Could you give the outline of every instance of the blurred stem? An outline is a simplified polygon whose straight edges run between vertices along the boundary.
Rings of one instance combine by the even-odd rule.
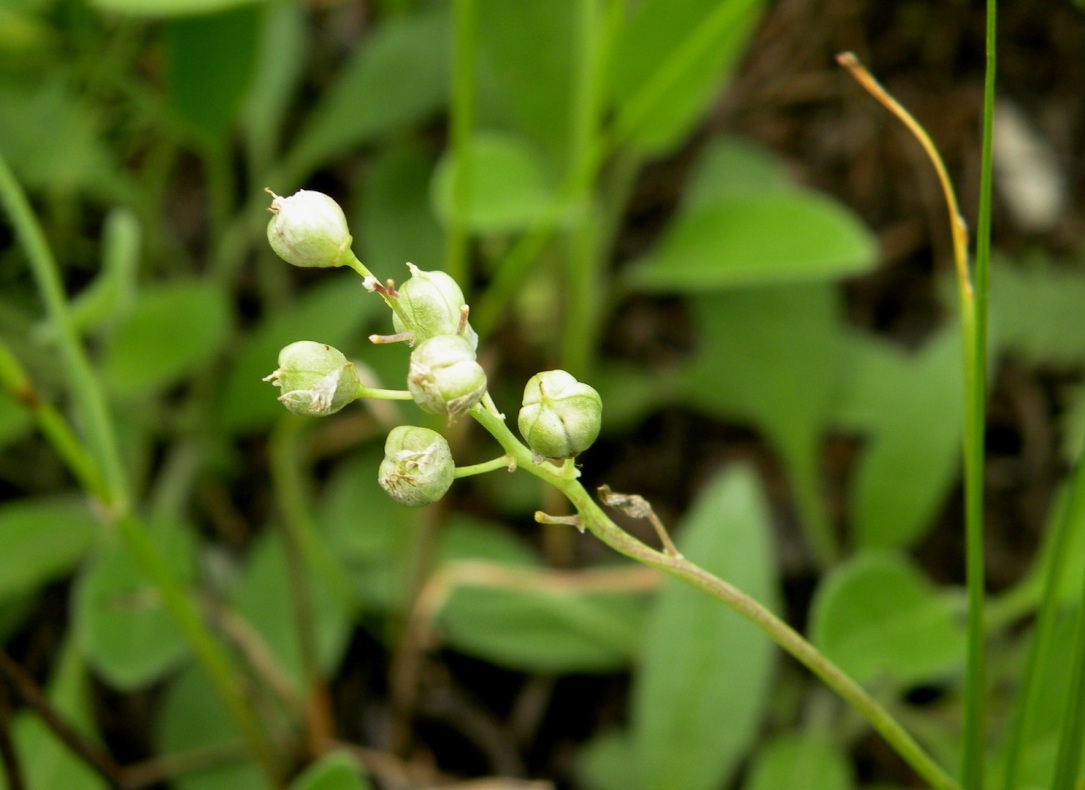
[[[1077,779],[1081,759],[1082,739],[1085,729],[1085,660],[1085,578],[1083,578],[1081,597],[1076,613],[1075,632],[1072,656],[1069,665],[1071,671],[1068,687],[1065,691],[1067,698],[1067,706],[1060,734],[1055,773],[1052,785],[1053,790],[1073,790],[1078,786]]]
[[[131,514],[125,477],[106,399],[73,327],[57,264],[24,193],[4,160],[0,156],[0,198],[11,216],[15,231],[26,252],[55,333],[72,397],[102,484],[104,506],[138,568],[153,584],[165,607],[205,670],[234,723],[245,737],[254,756],[260,763],[273,788],[282,785],[277,755],[271,747],[256,718],[247,706],[226,655],[214,639],[184,587],[153,546],[143,525]]]
[[[306,548],[315,541],[315,526],[307,510],[301,466],[297,461],[302,455],[299,440],[302,424],[301,419],[281,419],[271,441],[272,474],[285,529],[285,547],[290,597],[298,640],[301,663],[306,685],[304,717],[306,721],[310,752],[314,757],[322,753],[324,745],[332,742],[335,732],[330,693],[320,668],[312,596],[303,558],[314,553]]]
[[[26,253],[52,326],[79,421],[104,484],[105,496],[103,502],[118,516],[125,514],[129,508],[127,486],[108,406],[84,351],[72,326],[69,310],[56,261],[25,195],[4,159],[0,155],[0,200],[8,211],[16,234]]]
[[[1079,455],[1068,488],[1065,501],[1061,502],[1058,515],[1054,522],[1049,544],[1045,549],[1046,561],[1042,576],[1042,593],[1027,659],[1022,678],[1022,686],[1016,705],[1011,732],[1007,743],[1003,786],[1004,790],[1016,790],[1019,786],[1017,775],[1023,746],[1040,699],[1040,686],[1045,668],[1056,646],[1054,642],[1056,620],[1061,601],[1060,591],[1070,555],[1069,549],[1072,533],[1072,525],[1079,523],[1085,512],[1085,446]]]
[[[467,257],[468,239],[466,226],[472,189],[471,133],[473,128],[475,77],[475,54],[477,46],[477,13],[475,0],[453,0],[454,31],[450,120],[451,146],[455,178],[452,188],[452,209],[446,229],[445,270],[464,290],[468,297]]]
[[[97,467],[65,419],[47,402],[41,399],[23,367],[4,342],[0,338],[0,382],[14,400],[26,408],[54,449],[85,492],[102,502],[109,502],[109,493]]]
[[[577,515],[573,517],[579,528],[587,530],[616,551],[639,562],[667,573],[709,594],[761,629],[781,647],[816,675],[863,716],[910,766],[932,787],[938,790],[959,790],[960,785],[928,755],[895,718],[859,685],[786,623],[762,605],[738,589],[682,557],[655,550],[625,532],[606,515],[577,480],[549,462],[534,465],[531,451],[517,440],[494,406],[488,394],[469,412],[498,442],[518,465],[561,491],[575,507]],[[539,512],[535,519],[552,524],[552,518]]]
[[[566,284],[561,357],[563,368],[579,378],[585,378],[590,371],[593,353],[597,346],[603,259],[599,245],[599,209],[592,188],[593,179],[579,183],[580,193],[575,197],[577,221],[571,232],[570,249],[563,279]],[[575,61],[573,81],[569,162],[572,173],[593,171],[592,158],[600,134],[603,88],[609,49],[608,30],[600,25],[600,0],[577,0],[574,39]]]

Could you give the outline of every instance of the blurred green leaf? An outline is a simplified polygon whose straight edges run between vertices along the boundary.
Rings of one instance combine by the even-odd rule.
[[[590,594],[562,588],[553,576],[539,569],[474,562],[446,565],[441,570],[452,577],[452,590],[439,615],[438,623],[450,647],[487,659],[499,665],[529,672],[571,673],[616,670],[629,663],[639,638],[644,606],[630,594]]]
[[[703,293],[708,290],[741,286],[780,284],[837,278],[869,270],[877,260],[877,248],[871,235],[852,214],[830,199],[814,193],[767,191],[760,194],[720,199],[680,213],[670,224],[652,252],[632,268],[629,281],[634,288],[647,291]]]
[[[992,267],[990,278],[990,309],[993,337],[997,339],[999,348],[1017,355],[1034,364],[1080,367],[1085,360],[1085,314],[1080,308],[1085,302],[1085,273],[1078,267],[1056,267],[1045,259],[1013,263],[1002,261]]]
[[[0,151],[27,189],[42,189],[61,194],[70,194],[84,189],[96,193],[107,192],[118,181],[109,154],[99,137],[101,122],[99,114],[88,101],[76,95],[62,78],[50,76],[40,81],[0,84],[0,145]]]
[[[209,281],[179,280],[146,286],[141,292],[131,314],[117,328],[102,360],[102,370],[113,391],[123,396],[138,396],[172,385],[211,361],[219,352],[230,330],[231,310],[225,294],[220,287]]]
[[[83,557],[99,536],[100,527],[85,500],[73,497],[58,498],[21,498],[0,505],[0,561],[0,599],[26,595],[70,571]]]
[[[636,5],[620,30],[609,68],[610,93],[618,114],[619,135],[646,153],[662,154],[680,143],[692,130],[718,95],[723,81],[744,51],[761,12],[762,3],[758,0],[645,0]],[[637,109],[624,120],[632,106]]]
[[[843,336],[838,290],[826,284],[744,289],[692,298],[691,308],[700,334],[700,345],[679,378],[680,399],[710,415],[750,420],[783,448],[810,446],[823,431],[840,390],[845,361],[842,342]]]
[[[722,136],[708,141],[691,170],[691,176],[682,196],[682,208],[687,209],[709,206],[721,201],[782,192],[801,193],[800,189],[789,179],[783,166],[769,151],[750,141],[739,137]]]
[[[948,599],[940,595],[910,562],[900,555],[867,551],[858,555],[833,570],[819,586],[811,611],[810,630],[812,641],[833,661],[860,683],[868,683],[884,677],[904,685],[939,679],[957,667],[964,659],[964,632]]]
[[[24,775],[25,787],[35,790],[97,790],[108,787],[96,771],[64,745],[54,731],[34,712],[25,710],[17,715],[14,724],[14,741]],[[99,741],[93,726],[93,715],[90,709],[90,681],[81,657],[72,640],[68,639],[59,646],[55,669],[49,683],[47,698],[54,711],[63,718],[77,733],[93,742]]]
[[[361,207],[359,221],[351,225],[360,229],[356,238],[364,253],[363,259],[378,262],[384,268],[392,270],[408,260],[426,271],[439,268],[444,254],[443,232],[432,210],[429,192],[435,166],[435,157],[419,144],[408,142],[387,144],[374,153],[367,179],[362,185],[363,199],[354,202]]]
[[[104,11],[152,17],[174,17],[219,12],[247,5],[264,3],[268,0],[90,0],[91,4]]]
[[[450,30],[447,4],[438,3],[387,21],[375,27],[370,36],[362,41],[336,83],[327,91],[312,112],[288,158],[290,171],[299,177],[328,160],[379,135],[389,133],[434,114],[445,104],[448,95]]]
[[[238,432],[265,429],[284,413],[284,407],[277,401],[278,391],[261,379],[276,369],[279,350],[296,340],[311,339],[340,348],[350,359],[356,350],[346,346],[366,319],[386,309],[380,299],[366,292],[356,274],[343,272],[330,274],[303,294],[295,305],[271,314],[241,343],[226,375],[218,413],[219,424],[225,430]]]
[[[290,790],[368,790],[370,785],[361,772],[356,761],[346,751],[337,751],[326,755],[303,771],[289,786]]]
[[[463,212],[468,228],[479,233],[498,233],[514,231],[533,224],[547,211],[554,199],[553,191],[546,183],[536,156],[530,145],[523,140],[509,135],[490,133],[477,133],[471,139],[469,183],[467,187],[468,200]],[[439,165],[434,175],[433,196],[436,213],[446,221],[456,213],[453,189],[456,178],[456,163],[446,156]]]
[[[853,377],[839,404],[840,417],[846,428],[861,430],[868,434],[852,480],[850,496],[854,542],[861,548],[900,548],[914,545],[926,534],[958,474],[963,407],[959,332],[955,329],[943,332],[918,353],[908,355],[879,339],[853,334],[848,341]]]
[[[574,14],[579,13],[577,0],[481,0],[476,5],[477,67],[475,73],[478,97],[477,126],[522,134],[548,154],[563,158],[569,143],[574,80],[574,59],[578,57]]]
[[[173,778],[170,785],[178,790],[267,790],[267,780],[254,763],[246,758],[241,737],[233,728],[230,719],[209,684],[203,670],[191,664],[170,681],[163,696],[154,732],[158,754],[169,754],[220,750],[237,752],[237,761],[212,764],[202,770],[189,770]]]
[[[632,737],[627,732],[611,729],[596,733],[580,750],[577,759],[577,773],[583,780],[583,786],[589,790],[635,790],[640,787],[638,761]]]
[[[257,50],[257,35],[260,18],[259,9],[249,4],[217,11],[213,14],[173,18],[165,26],[165,39],[168,61],[168,81],[171,103],[207,140],[219,141],[238,115],[241,101],[252,78]]]
[[[774,669],[775,646],[762,631],[715,599],[681,581],[668,579],[650,615],[644,636],[644,653],[633,691],[633,735],[639,770],[635,787],[647,789],[713,790],[726,784],[756,736],[769,699],[770,682]],[[771,543],[771,523],[755,473],[742,466],[724,474],[706,485],[679,528],[679,550],[692,561],[734,585],[770,608],[778,607],[775,554]]]
[[[290,596],[290,585],[283,541],[276,527],[264,533],[249,556],[242,576],[232,596],[233,603],[237,611],[259,636],[285,677],[293,681],[295,689],[300,694],[305,685],[296,622]],[[328,672],[337,665],[345,648],[350,625],[344,603],[334,595],[326,579],[308,572],[303,583],[307,584],[310,603],[311,624],[321,668]]]
[[[160,678],[187,655],[187,645],[164,607],[157,590],[145,577],[123,545],[114,541],[103,548],[81,572],[76,581],[73,594],[74,628],[87,659],[101,676],[114,687],[123,690],[136,689]],[[193,574],[193,550],[191,534],[186,524],[150,525],[152,539],[164,560],[181,580],[189,581]]]
[[[847,756],[829,740],[815,733],[787,734],[776,738],[760,749],[744,785],[744,790],[782,790],[786,788],[800,790],[851,790],[855,785]]]

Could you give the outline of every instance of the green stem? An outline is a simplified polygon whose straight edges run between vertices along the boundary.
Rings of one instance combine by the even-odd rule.
[[[1031,643],[1023,675],[1021,692],[1017,701],[1012,729],[1007,743],[1003,784],[1004,790],[1016,790],[1019,786],[1017,773],[1023,747],[1040,700],[1040,684],[1052,652],[1057,648],[1054,641],[1056,619],[1061,603],[1060,591],[1070,555],[1068,550],[1072,535],[1072,527],[1085,517],[1085,451],[1080,454],[1071,479],[1065,501],[1060,504],[1058,514],[1054,521],[1049,544],[1046,548],[1040,608],[1036,616]],[[1033,603],[1030,599],[1022,611],[1030,610]],[[1082,665],[1076,663],[1076,672],[1080,674]]]
[[[13,399],[25,407],[62,460],[79,483],[82,489],[103,503],[109,501],[109,493],[97,467],[65,419],[47,402],[41,399],[23,367],[4,342],[0,339],[0,382]]]
[[[455,478],[461,478],[486,473],[492,471],[500,470],[513,471],[515,468],[515,461],[507,454],[491,460],[473,465],[459,466],[455,467]]]
[[[452,187],[452,209],[446,229],[445,271],[465,289],[469,280],[467,276],[467,218],[471,196],[472,171],[471,138],[473,124],[475,63],[477,15],[475,0],[456,0],[453,4],[454,16],[454,35],[450,116],[450,138],[455,177]]]
[[[1079,771],[1082,747],[1082,738],[1085,733],[1085,672],[1083,668],[1085,660],[1085,580],[1083,580],[1080,603],[1077,608],[1073,649],[1070,663],[1071,671],[1068,687],[1065,692],[1067,699],[1066,710],[1060,734],[1055,773],[1051,787],[1055,790],[1074,790],[1078,785],[1077,778]]]
[[[226,656],[212,636],[182,584],[153,546],[143,525],[131,514],[126,482],[109,410],[102,390],[73,328],[56,261],[25,195],[5,161],[0,156],[0,198],[10,214],[17,235],[25,249],[54,330],[74,404],[91,448],[106,511],[140,570],[155,587],[165,607],[205,670],[225,707],[274,787],[282,785],[278,755],[270,745],[257,719],[248,707]]]
[[[64,367],[72,400],[92,454],[103,480],[106,494],[104,502],[118,516],[126,513],[129,507],[127,485],[108,406],[72,325],[68,306],[55,259],[25,195],[4,159],[0,155],[0,200],[8,211],[16,234],[25,251],[55,333],[55,338]]]
[[[759,627],[781,647],[816,675],[863,716],[930,786],[939,790],[959,790],[960,786],[873,697],[785,622],[759,603],[731,585],[682,557],[672,556],[651,548],[624,531],[606,515],[577,480],[564,473],[565,467],[556,467],[549,463],[533,464],[531,451],[516,438],[495,409],[479,403],[470,413],[498,442],[518,465],[560,490],[576,508],[580,526],[623,555],[676,577],[712,596]]]
[[[966,576],[968,591],[968,660],[966,682],[965,736],[961,782],[967,787],[982,790],[984,778],[986,697],[986,638],[984,622],[985,590],[983,502],[984,488],[987,358],[987,301],[991,227],[992,155],[996,49],[996,0],[988,0],[987,7],[985,82],[976,258],[970,289],[960,283],[966,359],[965,497],[966,517]]]

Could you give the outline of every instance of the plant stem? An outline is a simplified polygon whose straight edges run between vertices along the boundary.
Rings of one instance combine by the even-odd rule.
[[[959,790],[960,786],[873,697],[786,623],[754,599],[684,558],[655,550],[625,532],[606,515],[577,480],[565,475],[561,469],[548,463],[533,464],[531,451],[517,440],[497,411],[479,403],[469,412],[498,442],[518,465],[559,489],[576,508],[579,525],[618,552],[639,562],[667,573],[707,593],[759,627],[782,648],[803,664],[859,712],[930,786],[939,790]]]
[[[455,478],[461,478],[485,473],[502,469],[509,471],[514,471],[516,467],[515,461],[507,454],[489,461],[467,466],[457,466],[455,469]]]
[[[25,195],[5,161],[0,156],[0,200],[9,212],[17,235],[23,245],[46,307],[63,361],[70,391],[102,482],[105,510],[139,569],[154,586],[165,607],[209,677],[220,699],[263,769],[273,788],[282,785],[278,756],[268,742],[260,724],[244,700],[228,658],[214,639],[185,588],[152,544],[142,523],[131,514],[126,481],[107,402],[87,356],[73,328],[56,261]]]
[[[55,339],[63,362],[72,400],[107,493],[104,503],[117,515],[125,514],[129,508],[127,486],[108,406],[85,354],[72,327],[70,314],[55,259],[26,197],[4,159],[0,155],[0,200],[8,211],[16,234],[25,251],[55,333]]]
[[[452,210],[447,225],[445,241],[445,271],[466,290],[469,280],[467,276],[467,219],[472,190],[472,171],[471,138],[474,111],[474,88],[477,15],[475,0],[453,0],[454,34],[450,120],[450,137],[455,176],[452,188]]]

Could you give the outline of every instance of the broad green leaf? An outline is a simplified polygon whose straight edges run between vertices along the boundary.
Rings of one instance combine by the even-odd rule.
[[[627,140],[646,153],[663,153],[679,144],[701,118],[718,94],[727,75],[744,51],[761,13],[762,2],[755,0],[646,0],[636,5],[620,29],[609,71],[609,91],[617,116],[617,132],[623,143]]]
[[[553,201],[553,192],[545,180],[535,153],[525,141],[510,135],[489,133],[472,136],[470,154],[470,179],[466,188],[467,202],[462,208],[455,204],[454,186],[457,175],[457,163],[446,155],[434,175],[433,198],[437,214],[446,220],[462,211],[468,227],[477,233],[497,233],[513,231],[532,224],[546,213]]]
[[[808,285],[741,289],[693,298],[691,304],[700,335],[700,345],[685,369],[678,372],[676,393],[684,403],[710,415],[748,421],[765,434],[785,460],[801,516],[813,548],[827,555],[830,548],[825,537],[829,529],[820,488],[820,446],[847,364],[841,341],[843,334],[838,291],[826,283]]]
[[[355,356],[356,349],[346,345],[366,320],[386,308],[380,299],[364,290],[356,274],[343,272],[329,275],[302,295],[297,303],[286,309],[274,312],[243,341],[229,367],[217,415],[220,426],[225,430],[238,432],[264,429],[285,412],[277,398],[278,390],[261,380],[276,368],[279,350],[292,342],[307,339],[327,343],[342,350],[349,358]]]
[[[68,748],[35,712],[24,710],[14,719],[14,743],[24,774],[25,787],[35,790],[99,790],[107,787],[98,774]],[[48,700],[54,711],[81,735],[94,743],[99,741],[94,729],[89,678],[81,657],[72,640],[63,641],[58,652],[56,666],[47,691]]]
[[[337,751],[326,755],[303,771],[289,786],[289,790],[367,790],[371,786],[361,771],[356,760],[346,751]]]
[[[181,116],[207,140],[218,142],[236,119],[243,96],[252,78],[257,48],[257,36],[260,18],[259,9],[249,3],[200,16],[186,16],[169,20],[165,27],[165,40],[168,63],[168,84],[171,103]]]
[[[100,528],[86,501],[76,498],[25,498],[0,505],[0,588],[0,599],[28,595],[40,587],[68,573],[83,557],[98,538]]]
[[[900,555],[867,551],[833,570],[820,584],[812,607],[810,629],[812,640],[827,656],[861,684],[885,678],[902,685],[939,679],[958,667],[964,656],[964,633],[949,599],[940,595],[910,562]]]
[[[681,378],[680,398],[709,414],[750,420],[783,444],[789,444],[791,436],[803,437],[822,430],[840,390],[845,363],[839,293],[828,284],[744,289],[693,298],[691,305],[699,336],[699,346]]]
[[[477,127],[517,132],[560,160],[568,149],[573,95],[575,61],[579,57],[575,15],[581,13],[576,0],[481,0],[475,6],[476,40]]]
[[[288,158],[291,171],[302,174],[353,147],[371,140],[376,136],[390,133],[435,114],[447,100],[449,78],[448,73],[450,31],[447,4],[438,3],[379,24],[360,44],[340,78],[325,94],[310,116]]]
[[[836,746],[827,739],[812,732],[798,734],[790,734],[778,737],[766,745],[758,752],[743,790],[781,790],[788,788],[807,790],[851,790],[855,785],[848,759]]]
[[[613,730],[605,730],[596,734],[581,748],[577,758],[577,773],[582,779],[582,785],[589,790],[635,790],[640,787],[638,768],[638,760],[633,741],[628,732]]]
[[[444,255],[443,232],[432,210],[429,193],[436,160],[420,144],[391,144],[381,147],[375,154],[368,171],[368,177],[362,186],[363,198],[354,202],[361,206],[360,221],[351,225],[360,229],[355,238],[363,251],[363,260],[378,261],[384,266],[393,268],[409,261],[428,271],[439,268]]]
[[[155,284],[142,290],[130,316],[119,325],[102,360],[102,370],[113,390],[123,396],[137,396],[172,385],[211,361],[220,351],[230,330],[231,309],[224,292],[212,282],[192,279]]]
[[[588,594],[563,587],[554,576],[537,569],[487,563],[471,562],[443,565],[442,572],[455,582],[437,620],[447,643],[455,649],[481,657],[499,665],[530,672],[570,673],[614,670],[628,664],[638,642],[643,611],[639,601],[628,594]]]
[[[65,195],[84,189],[117,193],[117,183],[109,153],[99,137],[100,120],[98,112],[85,100],[76,95],[63,79],[51,76],[42,80],[19,83],[0,82],[0,137],[0,151],[23,185],[29,189],[42,189]]]
[[[711,790],[724,786],[755,739],[767,706],[776,648],[764,633],[720,602],[678,580],[668,579],[646,625],[642,660],[632,693],[633,735],[639,770],[637,787],[646,790]],[[707,485],[679,527],[679,550],[692,561],[773,609],[778,603],[771,523],[755,473],[744,466],[723,474]]]
[[[963,399],[959,332],[951,329],[940,334],[918,353],[906,354],[883,341],[855,334],[848,341],[853,377],[840,403],[840,416],[846,428],[862,430],[867,436],[851,484],[853,540],[861,548],[900,548],[914,545],[925,535],[958,475]]]
[[[92,4],[103,11],[151,17],[170,17],[203,14],[224,11],[242,6],[265,2],[268,0],[89,0]]]
[[[285,677],[293,682],[298,692],[305,686],[297,629],[297,621],[291,602],[290,585],[283,542],[278,527],[272,527],[260,540],[248,558],[244,572],[232,597],[236,610],[259,636]],[[304,577],[310,603],[311,627],[316,641],[315,645],[321,668],[326,671],[333,669],[341,657],[349,632],[348,614],[342,601],[333,594],[326,579],[308,572]]]
[[[267,790],[267,779],[249,758],[240,735],[234,730],[230,719],[211,687],[203,670],[192,664],[171,680],[163,696],[154,732],[159,754],[174,754],[205,750],[234,750],[238,754],[237,761],[213,764],[201,770],[187,771],[172,779],[171,785],[178,790]]]
[[[88,661],[99,675],[116,688],[126,690],[138,688],[158,679],[187,655],[187,645],[168,614],[156,589],[145,577],[122,544],[115,540],[103,548],[82,571],[76,582],[73,595],[74,628]],[[190,580],[193,574],[191,535],[186,525],[171,523],[151,526],[152,538],[162,557],[182,580]]]
[[[712,139],[704,148],[692,170],[692,174],[682,198],[683,210],[712,205],[721,201],[782,192],[799,192],[798,187],[789,180],[781,162],[765,149],[743,138],[725,136]]]
[[[756,194],[722,198],[679,213],[663,234],[655,248],[630,271],[631,286],[646,291],[702,293],[709,290],[741,286],[785,284],[839,278],[869,270],[877,261],[877,248],[872,236],[849,211],[831,199],[811,192],[769,190]]]

